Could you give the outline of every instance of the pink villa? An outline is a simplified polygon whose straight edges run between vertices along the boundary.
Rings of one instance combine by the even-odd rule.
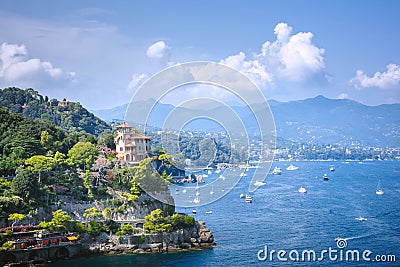
[[[117,157],[120,159],[125,160],[128,164],[135,165],[148,156],[150,149],[150,142],[151,138],[142,134],[135,132],[132,126],[124,122],[124,123],[116,126],[117,130],[117,133],[114,139],[116,146]]]

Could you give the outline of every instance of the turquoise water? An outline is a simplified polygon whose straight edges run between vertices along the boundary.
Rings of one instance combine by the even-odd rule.
[[[140,255],[103,256],[68,260],[49,264],[49,266],[219,266],[279,266],[293,264],[288,254],[292,251],[292,257],[296,256],[296,250],[300,255],[305,250],[312,250],[316,252],[316,259],[320,258],[321,250],[336,249],[338,259],[332,261],[326,253],[322,261],[315,260],[295,262],[296,266],[308,266],[312,265],[323,266],[339,266],[348,265],[355,266],[378,265],[400,266],[400,162],[387,162],[375,161],[362,163],[354,162],[295,162],[299,169],[295,171],[287,171],[288,162],[275,162],[272,167],[277,166],[282,168],[282,175],[269,175],[266,180],[266,184],[252,194],[253,203],[249,204],[238,196],[242,193],[246,193],[251,175],[242,178],[238,185],[227,195],[214,203],[197,208],[196,220],[205,221],[214,234],[215,239],[218,244],[215,248],[202,251]],[[395,255],[397,262],[387,263],[367,262],[362,260],[362,253],[366,250],[372,251],[369,257],[372,261],[376,255]],[[256,255],[267,245],[269,254],[272,250],[286,250],[286,262],[279,260],[276,253],[261,262]],[[360,261],[351,260],[347,262],[344,255],[340,261],[340,254],[345,255],[348,250],[358,250],[360,254]],[[335,241],[337,237],[345,238],[347,246],[339,250]],[[380,196],[374,194],[379,180],[384,193]],[[301,185],[308,190],[307,194],[297,193]],[[322,176],[325,172],[329,174],[329,181],[323,181]],[[334,164],[336,171],[329,173],[329,167]],[[191,212],[190,208],[182,209],[176,211]],[[355,220],[360,217],[366,217],[366,221]],[[213,179],[212,175],[218,176],[221,174],[211,174],[208,179]],[[205,213],[212,210],[212,214]]]

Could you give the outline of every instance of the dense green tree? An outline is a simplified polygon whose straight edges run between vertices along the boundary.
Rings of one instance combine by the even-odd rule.
[[[103,145],[113,150],[117,149],[114,141],[114,135],[110,133],[106,133],[99,137],[98,142],[99,145]]]
[[[78,167],[82,169],[90,169],[94,161],[95,157],[99,154],[98,150],[95,145],[89,142],[77,142],[68,152],[68,157],[67,162],[71,165],[77,166]]]
[[[102,214],[103,218],[106,220],[110,220],[112,215],[112,213],[110,209],[108,208],[104,208]]]
[[[135,182],[139,185],[142,190],[148,192],[168,192],[168,184],[167,180],[163,180],[160,176],[154,169],[152,165],[152,158],[147,158],[140,161],[139,165],[134,167],[134,174],[133,178]]]
[[[12,227],[18,222],[22,221],[27,218],[26,217],[26,216],[22,214],[18,213],[13,213],[9,215],[8,220],[8,221],[12,221],[13,223],[12,222]]]
[[[156,209],[151,212],[149,216],[145,216],[145,222],[144,229],[146,232],[153,233],[165,232],[165,231],[169,232],[194,226],[195,222],[194,217],[186,215],[181,215],[177,213],[170,216],[164,216],[164,212],[160,209]]]
[[[40,155],[36,155],[29,158],[25,161],[25,163],[30,171],[31,171],[38,174],[38,182],[41,183],[42,181],[42,177],[43,173],[53,170],[55,167],[55,163],[54,158]]]
[[[194,217],[186,215],[183,215],[176,213],[172,215],[167,217],[166,219],[172,226],[172,231],[175,231],[180,229],[187,228],[194,226],[195,222]]]
[[[54,163],[55,163],[57,167],[62,167],[66,162],[66,155],[58,151],[57,151],[54,156]]]
[[[5,191],[8,191],[11,187],[11,182],[4,178],[0,178],[0,195],[4,194]]]
[[[83,216],[88,219],[91,220],[96,220],[97,218],[101,218],[103,216],[101,212],[95,207],[90,207],[92,208],[85,209]]]
[[[87,229],[88,233],[92,235],[93,236],[98,236],[100,233],[102,229],[100,224],[96,221],[92,220],[90,221],[89,221]]]
[[[20,212],[26,209],[27,208],[27,204],[21,197],[17,196],[6,196],[2,195],[4,196],[0,196],[0,218],[7,218],[8,214]]]
[[[160,209],[156,209],[151,212],[150,215],[145,216],[145,221],[144,228],[145,232],[152,233],[159,233],[169,231],[172,229],[172,226],[168,221],[163,215],[163,211]]]
[[[117,235],[130,235],[136,232],[136,229],[133,227],[131,223],[126,223],[122,225],[119,229],[117,233]]]
[[[51,222],[46,223],[42,222],[40,225],[45,228],[52,228],[58,230],[72,230],[74,226],[73,221],[66,211],[62,211],[63,210],[57,210],[52,213],[53,217]]]
[[[40,144],[45,148],[46,148],[50,147],[53,141],[53,137],[47,132],[49,131],[44,130],[41,132],[40,139]]]
[[[38,179],[37,181],[36,177],[33,172],[21,166],[17,168],[15,177],[12,181],[11,185],[11,189],[13,193],[20,197],[25,201],[31,200],[35,201],[37,197],[39,192]]]

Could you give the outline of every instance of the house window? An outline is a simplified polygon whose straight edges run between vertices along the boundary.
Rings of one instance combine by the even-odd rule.
[[[123,151],[123,147],[120,147],[120,151]]]

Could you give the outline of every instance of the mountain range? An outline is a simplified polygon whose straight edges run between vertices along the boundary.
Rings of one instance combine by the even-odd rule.
[[[277,137],[295,142],[310,143],[351,145],[356,146],[400,147],[400,104],[384,104],[377,106],[368,106],[352,100],[344,99],[329,99],[321,95],[316,97],[297,101],[283,102],[272,100],[268,101],[275,122]],[[162,127],[166,117],[172,110],[177,109],[173,105],[158,103],[149,118],[148,123],[153,126]],[[237,105],[231,107],[243,122],[248,132],[256,131],[258,126],[250,110],[244,106]],[[128,104],[109,109],[91,111],[96,115],[106,121],[123,120]],[[193,130],[200,129],[208,131],[221,130],[215,124],[205,120],[200,120],[193,123],[187,128]],[[183,114],[194,111],[179,107],[179,112]],[[212,108],[208,110],[215,113],[219,112],[218,107]],[[255,110],[263,108],[260,104]],[[194,107],[191,109],[199,109]]]

